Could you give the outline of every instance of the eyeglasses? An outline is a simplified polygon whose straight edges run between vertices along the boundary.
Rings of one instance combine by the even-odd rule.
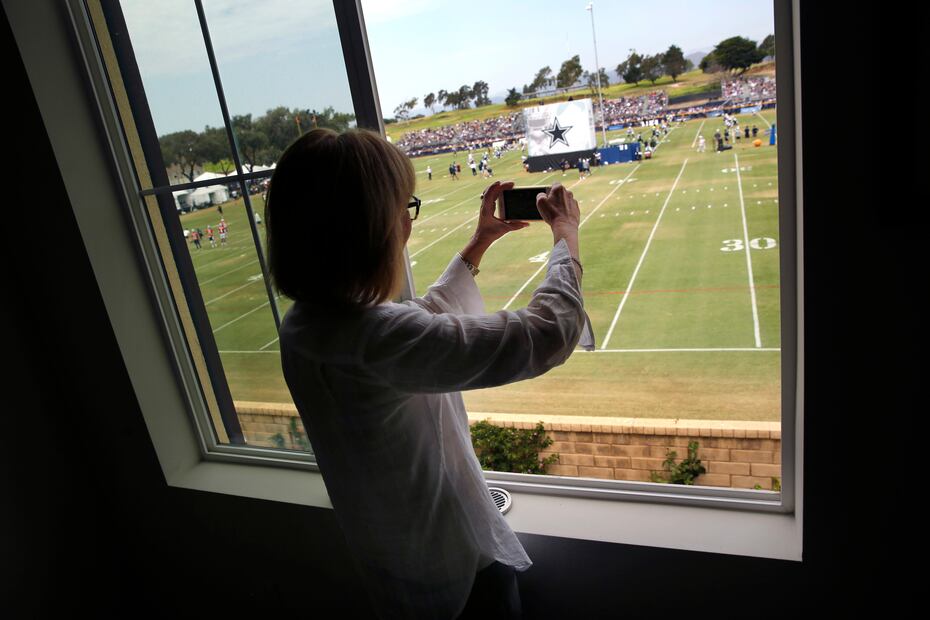
[[[417,218],[421,204],[421,200],[415,196],[412,196],[413,200],[407,205],[408,209],[416,209],[413,215],[409,218],[412,220],[418,219]]]

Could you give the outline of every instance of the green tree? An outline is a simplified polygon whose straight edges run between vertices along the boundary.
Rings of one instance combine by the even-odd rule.
[[[434,113],[434,105],[436,102],[436,98],[435,94],[431,92],[424,96],[423,101],[424,105],[428,107]]]
[[[191,130],[186,130],[159,137],[161,149],[166,165],[176,164],[189,182],[193,182],[196,175],[195,171],[198,167],[202,168],[203,163],[211,160],[210,155],[211,147],[203,140],[203,135]]]
[[[648,80],[654,85],[657,80],[664,75],[661,55],[648,55],[643,57],[641,65],[642,78]]]
[[[480,107],[485,105],[489,105],[491,101],[488,97],[489,85],[483,81],[476,81],[470,90],[475,100],[475,107]]]
[[[557,88],[569,88],[582,76],[583,72],[579,55],[576,55],[563,62],[556,78]]]
[[[721,41],[715,48],[713,52],[715,58],[724,69],[728,71],[739,70],[740,74],[744,73],[750,66],[761,61],[764,55],[754,41],[738,36]]]
[[[440,89],[437,93],[437,102],[443,109],[447,103],[447,98],[448,94],[446,90]]]
[[[243,162],[243,166],[248,168],[249,173],[253,171],[255,166],[267,161],[269,142],[261,132],[257,130],[253,123],[251,114],[232,116],[231,121],[239,150]]]
[[[506,105],[511,107],[515,107],[522,97],[521,93],[518,92],[516,88],[508,89],[508,93],[505,101]]]
[[[597,86],[597,76],[598,74],[585,71],[582,76],[583,81],[587,83],[590,89],[594,92]],[[606,71],[603,67],[599,69],[600,83],[600,87],[603,89],[609,86],[609,79]]]
[[[764,57],[767,56],[775,57],[775,42],[774,35],[770,34],[771,35],[766,36],[759,45],[759,51],[762,53]]]
[[[456,105],[457,109],[465,109],[470,108],[470,100],[475,97],[472,89],[467,84],[462,86],[457,90]]]
[[[627,59],[618,65],[616,69],[617,74],[621,76],[625,83],[632,83],[636,84],[644,78],[641,66],[643,57],[635,52],[635,50],[631,50],[631,52]]]
[[[675,45],[671,45],[667,51],[662,55],[661,62],[664,73],[670,76],[674,82],[679,75],[687,71],[687,66],[688,62],[684,57],[681,48]]]
[[[718,59],[713,52],[711,52],[703,57],[699,64],[699,68],[705,73],[716,73],[724,70]]]
[[[524,86],[524,94],[535,92],[542,88],[552,76],[552,70],[548,65],[539,70],[533,80],[528,86]]]

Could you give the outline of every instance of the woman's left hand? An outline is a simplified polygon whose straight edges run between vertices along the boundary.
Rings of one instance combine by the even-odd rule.
[[[510,181],[502,183],[498,180],[488,187],[482,195],[482,199],[477,228],[474,237],[490,244],[509,232],[527,227],[531,223],[521,220],[502,220],[494,215],[496,202],[502,191],[514,188],[514,182]]]

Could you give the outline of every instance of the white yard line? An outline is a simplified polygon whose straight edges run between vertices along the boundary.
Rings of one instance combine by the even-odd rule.
[[[205,285],[236,271],[243,269],[253,264],[258,262],[258,259],[255,259],[243,265],[226,271],[217,276],[204,281],[197,283],[201,286]]]
[[[692,149],[695,146],[697,139],[700,134],[700,132],[704,125],[706,121],[706,119],[704,119],[698,129],[692,142],[691,147]]]
[[[263,280],[263,278],[257,278],[251,281],[244,285],[243,285],[209,301],[205,302],[205,307],[228,296],[245,288]]]
[[[279,338],[277,337],[271,341],[260,348],[260,351],[264,351],[270,346],[279,340]]]
[[[761,347],[761,338],[756,296],[749,241],[748,232],[743,193],[741,183],[741,179],[738,156],[734,153],[736,171],[738,182],[738,186],[742,217],[742,221],[744,237],[744,244],[746,252],[746,259],[751,299],[754,328],[755,345],[757,348]]]
[[[467,202],[476,198],[475,196],[469,196],[463,200],[441,211],[434,214],[429,217],[422,220],[417,219],[414,223],[417,228],[421,227],[427,222],[432,219],[445,213],[450,210],[458,207]],[[476,197],[480,199],[480,194]],[[476,210],[477,213],[477,207]]]
[[[424,251],[428,249],[440,241],[444,239],[458,230],[467,224],[478,218],[478,214],[477,214],[462,223],[454,228],[444,235],[435,240],[409,256],[410,259],[412,259]]]
[[[267,301],[262,304],[238,317],[226,323],[219,327],[212,330],[214,334],[234,323],[248,316],[264,307],[269,305],[271,303]]]
[[[767,127],[771,128],[771,125],[764,116],[762,116],[760,112],[756,112],[755,115],[762,119],[762,120],[767,126]]]
[[[600,353],[645,353],[668,352],[758,352],[762,351],[767,352],[780,352],[781,348],[656,348],[654,349],[598,349],[591,352]]]
[[[548,261],[542,264],[518,290],[503,307],[505,311],[517,298],[535,279],[542,270],[548,266]],[[623,182],[620,182],[610,191],[583,221],[579,223],[579,230],[583,224],[602,206],[613,193],[623,186]],[[637,164],[628,174],[624,179],[625,182],[639,168],[641,164]],[[573,187],[579,182],[577,182],[570,187]]]
[[[651,244],[653,238],[667,206],[689,159],[685,159],[673,185],[656,220],[642,253],[624,293],[601,348],[606,350],[606,348],[626,301],[629,299],[636,277]]]

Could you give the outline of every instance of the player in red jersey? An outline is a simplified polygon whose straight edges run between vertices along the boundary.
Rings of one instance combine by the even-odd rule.
[[[218,229],[220,234],[220,239],[221,245],[226,245],[227,233],[228,228],[224,218],[221,219],[218,225]]]
[[[214,232],[212,226],[208,225],[206,231],[207,236],[212,248],[216,247]]]

